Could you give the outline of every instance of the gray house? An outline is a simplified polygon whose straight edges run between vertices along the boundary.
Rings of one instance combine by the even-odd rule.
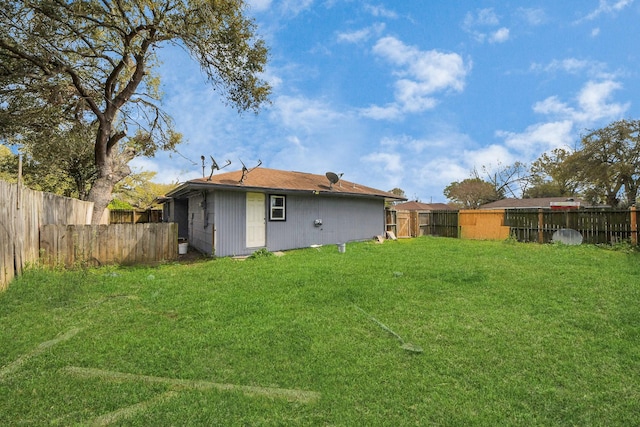
[[[164,219],[179,224],[179,237],[188,239],[189,245],[206,254],[222,256],[248,255],[261,248],[274,251],[370,239],[385,232],[385,201],[407,200],[390,193],[331,177],[306,173],[284,171],[265,168],[257,168],[219,174],[186,182],[167,193],[164,205]]]

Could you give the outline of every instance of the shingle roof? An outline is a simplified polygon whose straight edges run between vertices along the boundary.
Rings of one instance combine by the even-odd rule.
[[[281,191],[286,192],[312,192],[348,196],[357,196],[378,197],[395,200],[407,200],[392,193],[365,186],[341,179],[338,183],[331,185],[326,176],[300,172],[279,170],[259,167],[249,171],[242,181],[243,171],[241,170],[213,175],[210,180],[206,177],[187,181],[166,194],[170,197],[179,197],[195,189],[215,188],[233,190],[233,189]]]
[[[396,210],[421,211],[446,210],[455,210],[455,208],[443,203],[423,203],[415,201],[408,201],[410,202],[401,203],[394,206]]]
[[[524,199],[508,198],[488,203],[480,206],[480,209],[523,209],[546,208],[550,208],[550,204],[553,202],[558,202],[573,201],[580,202],[580,206],[585,206],[584,200],[578,198],[556,197],[549,197],[545,198],[530,198]]]

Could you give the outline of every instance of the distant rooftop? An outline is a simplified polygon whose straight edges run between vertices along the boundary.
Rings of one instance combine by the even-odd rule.
[[[554,203],[572,201],[579,202],[581,207],[587,207],[587,203],[582,199],[578,198],[556,197],[548,197],[546,198],[527,198],[523,199],[511,198],[507,198],[485,204],[480,206],[480,209],[484,209],[488,210],[493,209],[521,209],[550,208],[551,204]]]
[[[410,202],[401,203],[394,206],[396,210],[422,211],[447,210],[457,210],[455,208],[443,203],[423,203],[416,201],[408,201]]]

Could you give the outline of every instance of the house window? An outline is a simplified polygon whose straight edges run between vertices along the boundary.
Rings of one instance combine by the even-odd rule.
[[[286,217],[285,210],[286,212],[286,201],[285,196],[279,195],[270,195],[270,215],[269,219],[272,221],[285,221]]]

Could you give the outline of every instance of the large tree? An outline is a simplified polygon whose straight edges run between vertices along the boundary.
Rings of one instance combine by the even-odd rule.
[[[459,207],[467,209],[477,209],[483,204],[497,200],[501,198],[493,184],[478,178],[469,178],[462,181],[452,183],[444,189],[444,193],[445,197]]]
[[[603,128],[590,131],[581,137],[581,148],[566,159],[566,167],[576,171],[576,176],[585,189],[585,195],[593,202],[603,202],[612,206],[617,206],[622,203],[633,204],[636,200],[640,183],[640,120],[619,120]]]
[[[77,122],[88,126],[95,122],[95,137],[91,142],[96,172],[88,197],[94,204],[93,223],[97,223],[110,200],[114,185],[132,172],[126,163],[137,155],[151,156],[159,149],[171,149],[180,141],[179,135],[173,132],[170,118],[160,109],[159,78],[153,73],[157,63],[156,48],[168,43],[184,47],[199,64],[214,87],[239,111],[252,110],[256,112],[267,99],[270,91],[268,84],[260,78],[267,60],[267,49],[263,41],[256,36],[254,22],[244,15],[245,5],[243,0],[24,0],[0,0],[0,95],[12,94],[11,98],[0,98],[0,106],[7,114],[0,114],[0,124],[9,129],[12,122],[28,126],[30,132],[36,133],[45,127],[65,128],[67,115],[62,125],[50,110],[52,105],[74,115]],[[30,136],[23,128],[16,128],[10,142],[23,141]],[[39,116],[44,123],[38,123]]]
[[[528,185],[522,196],[526,198],[547,197],[569,197],[578,195],[580,184],[577,179],[578,175],[576,168],[576,164],[567,161],[573,153],[565,149],[557,148],[543,154],[531,164],[528,180]]]

